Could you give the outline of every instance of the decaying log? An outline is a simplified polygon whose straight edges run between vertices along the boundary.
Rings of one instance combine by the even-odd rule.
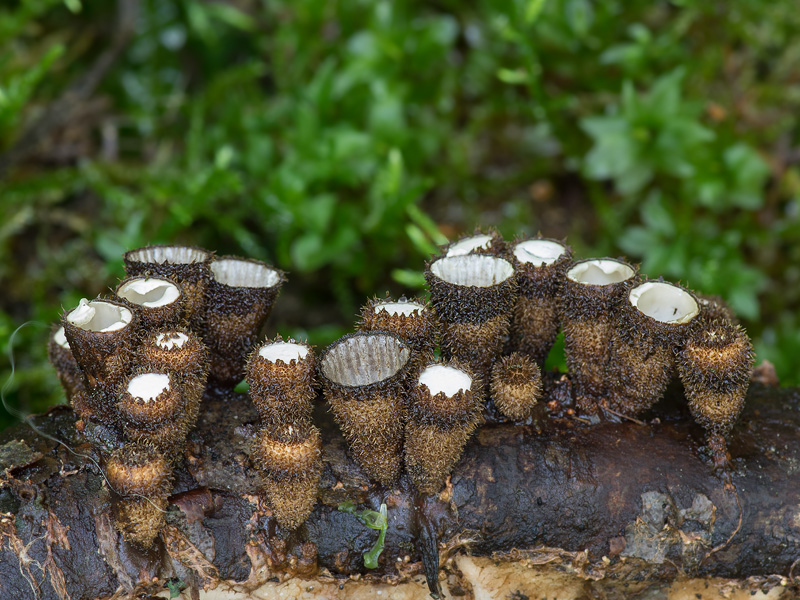
[[[153,549],[145,554],[122,541],[112,525],[109,490],[96,463],[101,458],[87,438],[103,439],[102,429],[77,433],[71,409],[60,406],[30,421],[43,433],[63,441],[70,450],[23,424],[1,434],[0,446],[0,598],[86,599],[116,597],[169,597],[168,586],[185,587],[184,598],[425,598],[431,587],[452,598],[614,598],[743,597],[796,598],[800,592],[800,390],[752,386],[745,413],[732,434],[730,480],[715,474],[703,449],[704,436],[680,400],[664,401],[644,424],[603,422],[591,426],[559,409],[557,401],[542,404],[527,423],[484,425],[472,439],[443,492],[436,497],[418,498],[405,477],[394,490],[373,486],[347,455],[345,444],[321,405],[315,416],[325,439],[325,465],[318,504],[307,523],[295,532],[282,531],[257,492],[257,474],[247,458],[257,416],[247,396],[207,397],[197,430],[190,434],[186,461],[178,470],[165,528]],[[336,506],[349,499],[360,509],[388,506],[389,525],[377,570],[366,570],[361,554],[371,549],[379,533]],[[550,383],[551,398],[563,397],[568,383]]]

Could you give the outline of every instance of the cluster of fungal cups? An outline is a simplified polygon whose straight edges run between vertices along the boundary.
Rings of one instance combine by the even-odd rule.
[[[217,391],[232,387],[242,379],[245,357],[255,341],[283,280],[283,274],[264,263],[231,257],[219,258],[204,249],[180,246],[151,246],[127,252],[123,257],[127,275],[111,297],[80,301],[78,306],[66,312],[51,336],[49,351],[68,398],[80,419],[78,427],[97,443],[112,492],[115,521],[125,540],[146,548],[152,545],[162,526],[174,468],[183,457],[186,437],[198,418],[205,389],[212,384]]]
[[[116,522],[125,539],[145,547],[154,542],[163,521],[174,466],[180,459],[187,434],[198,418],[204,393],[228,395],[244,375],[260,419],[250,457],[259,474],[265,499],[281,527],[298,528],[314,510],[323,464],[322,436],[311,420],[318,383],[358,465],[375,483],[392,487],[405,470],[420,494],[440,493],[469,439],[484,418],[519,421],[529,418],[542,393],[542,366],[561,330],[577,410],[585,415],[637,416],[656,404],[676,372],[683,383],[693,416],[706,429],[716,465],[726,464],[726,437],[743,406],[754,354],[749,340],[725,304],[665,281],[641,279],[635,266],[611,257],[574,261],[571,250],[563,241],[537,237],[507,242],[492,230],[457,240],[428,262],[425,272],[431,298],[373,298],[362,309],[356,331],[332,343],[317,359],[311,345],[278,337],[258,343],[260,331],[285,278],[283,273],[259,261],[216,256],[202,249],[175,246],[152,246],[125,253],[127,275],[111,298],[86,301],[66,313],[51,337],[50,356],[83,427],[105,428],[105,438],[118,440],[101,448],[114,497]]]

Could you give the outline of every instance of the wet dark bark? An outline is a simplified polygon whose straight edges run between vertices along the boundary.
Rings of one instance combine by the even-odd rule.
[[[800,390],[752,386],[747,408],[732,436],[730,486],[714,472],[705,453],[703,431],[692,423],[682,402],[664,402],[645,424],[606,422],[591,426],[569,416],[553,417],[543,405],[527,424],[486,425],[472,438],[446,489],[437,497],[419,498],[404,477],[395,490],[374,487],[348,457],[341,437],[321,406],[316,416],[325,440],[325,466],[318,504],[308,522],[295,532],[282,531],[258,496],[256,473],[246,456],[257,416],[247,397],[208,398],[197,430],[190,435],[186,463],[179,469],[164,531],[153,550],[143,553],[120,540],[111,522],[109,491],[96,464],[98,453],[75,428],[72,410],[61,406],[31,420],[42,432],[66,442],[77,455],[23,424],[0,435],[0,594],[1,598],[91,598],[109,596],[119,589],[161,589],[170,577],[197,588],[231,580],[256,585],[271,578],[298,575],[325,581],[361,574],[392,581],[422,572],[435,589],[437,571],[454,553],[558,561],[609,590],[625,581],[663,582],[677,576],[741,578],[778,575],[791,582],[800,570]],[[388,505],[389,526],[378,570],[367,571],[361,554],[370,549],[379,534],[336,506],[346,500],[377,511],[383,501]]]

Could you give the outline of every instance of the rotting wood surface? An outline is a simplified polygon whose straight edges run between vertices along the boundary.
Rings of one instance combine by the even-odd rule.
[[[257,416],[247,396],[208,397],[197,429],[190,435],[186,462],[177,472],[165,529],[152,552],[143,553],[120,541],[110,518],[110,494],[99,470],[87,457],[100,458],[89,443],[75,432],[73,411],[60,406],[33,420],[39,429],[67,443],[79,456],[22,425],[4,432],[0,438],[0,598],[42,598],[169,597],[166,581],[187,586],[185,598],[362,598],[382,590],[383,597],[426,598],[425,579],[449,598],[548,597],[547,580],[567,598],[643,598],[657,590],[666,599],[676,588],[724,593],[775,598],[800,598],[800,390],[752,385],[747,408],[731,438],[731,486],[714,473],[702,453],[703,435],[680,402],[663,402],[644,424],[606,422],[591,426],[568,416],[553,417],[543,404],[526,424],[487,424],[473,437],[444,491],[438,497],[418,498],[405,477],[394,490],[373,486],[347,456],[343,440],[321,405],[315,415],[326,444],[319,502],[308,522],[293,534],[281,530],[258,495],[257,476],[247,457]],[[385,547],[375,571],[365,570],[361,553],[370,549],[379,534],[336,506],[347,500],[372,511],[387,503],[389,522]],[[550,392],[565,397],[558,383]]]

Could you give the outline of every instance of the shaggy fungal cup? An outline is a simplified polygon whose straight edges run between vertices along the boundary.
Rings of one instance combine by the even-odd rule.
[[[411,364],[411,348],[399,336],[386,332],[360,332],[344,336],[329,346],[321,357],[319,371],[325,396],[356,460],[369,477],[384,485],[390,485],[398,478],[402,466],[403,424],[405,417],[405,399]]]
[[[358,328],[363,331],[388,331],[396,334],[408,342],[420,357],[429,357],[435,348],[436,344],[436,331],[435,320],[430,306],[422,300],[417,298],[409,300],[403,297],[397,300],[388,297],[383,299],[376,298],[367,303],[361,310],[361,320]]]
[[[322,468],[321,452],[323,447],[319,430],[306,421],[292,424],[268,426],[258,432],[251,451],[251,459],[261,475],[262,483],[268,502],[281,526],[291,529],[295,529],[305,522],[315,505]]]
[[[208,346],[210,363],[209,377],[222,387],[233,387],[243,379],[245,363],[256,342],[285,278],[282,272],[260,261],[235,257],[220,257],[210,263],[211,277],[206,294],[206,315],[202,337]]]
[[[175,460],[181,456],[188,428],[186,416],[188,403],[175,377],[167,373],[139,372],[130,377],[122,387],[117,407],[124,433],[129,440],[147,443]]]
[[[674,371],[674,353],[682,344],[701,308],[692,293],[677,285],[661,281],[647,281],[629,290],[626,301],[619,304],[610,364],[611,398],[610,404],[614,410],[626,415],[633,416],[647,410],[661,398]]]
[[[510,330],[509,346],[511,350],[527,354],[538,364],[543,365],[560,329],[559,296],[568,268],[571,264],[571,251],[563,242],[541,238],[516,241],[511,248],[512,259],[519,291],[519,295],[513,314]]]
[[[106,462],[106,476],[113,489],[112,506],[116,526],[126,541],[145,548],[150,548],[165,523],[165,511],[172,486],[172,471],[170,465],[160,452],[147,444],[131,443],[112,453]]]
[[[561,290],[559,303],[565,340],[565,353],[567,365],[577,390],[577,406],[583,412],[591,414],[597,412],[597,402],[607,394],[607,374],[611,342],[615,326],[615,312],[628,289],[638,281],[637,273],[633,266],[619,260],[608,258],[580,260],[567,270]]]
[[[481,377],[488,377],[493,361],[500,355],[508,333],[511,312],[517,300],[517,286],[512,265],[507,260],[491,256],[471,254],[462,256],[438,258],[428,264],[425,274],[430,290],[432,304],[439,322],[443,356],[447,358],[456,358],[466,363]]]
[[[183,295],[178,285],[170,280],[143,276],[125,279],[116,289],[116,296],[129,305],[137,314],[140,318],[143,328],[147,329],[177,324],[183,317]]]
[[[198,416],[208,374],[208,361],[206,348],[198,336],[188,329],[181,327],[169,327],[150,331],[143,339],[137,353],[139,366],[144,371],[169,374],[174,385],[181,393],[185,401],[185,413],[180,423],[187,431],[194,427]]]
[[[64,334],[74,357],[84,375],[86,410],[79,415],[84,418],[93,418],[107,425],[116,424],[115,393],[130,370],[131,360],[138,333],[138,320],[132,310],[121,303],[109,300],[88,300],[82,299],[77,307],[66,313],[63,318]]]
[[[686,340],[676,359],[679,374],[685,389],[690,409],[695,420],[707,430],[709,446],[714,454],[715,463],[719,468],[727,463],[727,450],[725,441],[744,406],[754,359],[754,352],[749,338],[742,328],[724,319],[708,322],[702,320],[699,326]]]
[[[436,494],[444,485],[447,477],[458,460],[469,437],[478,425],[482,405],[481,384],[469,370],[455,362],[440,364],[430,364],[421,372],[411,393],[411,408],[405,431],[405,464],[410,477],[416,488],[423,494]]]
[[[209,265],[214,254],[201,248],[175,245],[152,245],[126,252],[123,257],[126,272],[129,277],[143,276],[162,277],[178,283],[184,296],[184,306],[185,316],[194,328],[200,327],[202,322],[205,292],[210,276]]]
[[[495,405],[502,414],[510,419],[519,420],[527,418],[541,395],[542,383],[540,367],[528,356],[520,353],[513,353],[497,361],[493,367],[490,385],[491,397]]]
[[[253,351],[248,360],[246,368],[246,378],[249,385],[249,394],[258,410],[262,423],[278,425],[310,419],[313,406],[312,402],[315,396],[315,358],[313,350],[309,345],[292,340],[284,341],[279,337],[274,340],[268,340]]]

